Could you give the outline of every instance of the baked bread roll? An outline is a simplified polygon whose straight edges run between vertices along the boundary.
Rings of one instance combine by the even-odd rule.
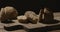
[[[29,22],[33,23],[33,24],[37,23],[38,19],[38,18],[37,14],[32,11],[27,11],[27,13],[26,11],[24,15],[28,18]]]
[[[27,17],[23,15],[19,16],[18,15],[17,20],[21,23],[27,23]]]
[[[1,18],[0,16],[1,21],[4,21],[8,19],[13,20],[11,19],[16,19],[16,18],[18,15],[18,13],[16,9],[12,7],[8,6],[4,7],[6,8],[1,8]]]

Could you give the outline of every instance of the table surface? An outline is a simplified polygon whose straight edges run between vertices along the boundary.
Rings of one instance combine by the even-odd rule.
[[[22,26],[26,27],[30,29],[34,28],[41,27],[49,26],[56,25],[60,24],[60,23],[52,24],[44,24],[37,22],[37,24],[30,24],[32,23],[27,24],[23,24],[18,22],[18,20],[12,20],[16,23],[6,24],[0,23],[0,29],[1,31],[5,29],[2,27],[6,26],[10,27],[8,26],[19,25],[24,25]],[[56,13],[54,13],[54,19],[59,20],[60,22],[60,12]]]

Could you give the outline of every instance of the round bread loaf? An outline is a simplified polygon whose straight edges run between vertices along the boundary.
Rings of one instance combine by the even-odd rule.
[[[29,22],[33,23],[33,24],[37,23],[38,19],[38,18],[37,14],[32,11],[27,11],[27,13],[26,11],[24,15],[28,18]]]
[[[1,8],[1,17],[0,17],[2,22],[3,21],[4,21],[8,19],[13,20],[11,19],[16,19],[16,18],[18,15],[18,13],[16,9],[12,7],[8,6],[4,8]]]

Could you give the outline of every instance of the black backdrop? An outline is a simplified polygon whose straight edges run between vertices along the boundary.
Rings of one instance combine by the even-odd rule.
[[[16,8],[19,13],[19,15],[25,14],[23,13],[28,10],[32,10],[38,14],[38,13],[40,9],[40,8],[45,7],[45,6],[50,8],[54,11],[58,11],[57,12],[60,10],[59,6],[60,8],[59,1],[57,0],[0,0],[0,8],[10,5],[8,6],[12,6]]]

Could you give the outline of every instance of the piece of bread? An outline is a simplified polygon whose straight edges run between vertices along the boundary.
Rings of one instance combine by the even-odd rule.
[[[21,23],[27,23],[27,17],[23,15],[19,16],[18,15],[17,20]]]
[[[33,23],[33,24],[37,23],[38,19],[37,14],[32,11],[27,11],[27,13],[26,11],[24,15],[28,18],[29,22]]]
[[[4,21],[8,19],[13,20],[11,19],[16,19],[16,18],[18,15],[18,13],[16,9],[12,7],[8,6],[4,7],[6,8],[1,8],[1,17],[0,17],[2,22],[3,21]]]

